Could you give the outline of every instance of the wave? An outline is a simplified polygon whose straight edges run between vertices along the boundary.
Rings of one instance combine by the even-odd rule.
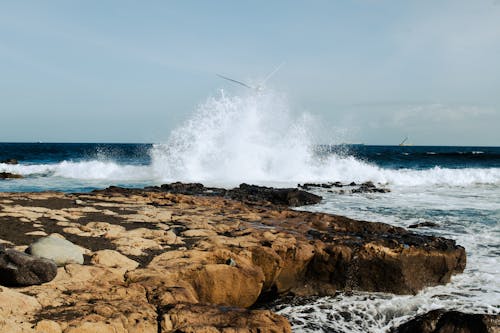
[[[123,183],[140,181],[156,183],[179,181],[196,182],[222,186],[232,186],[244,182],[266,185],[295,185],[300,182],[364,182],[368,181],[399,186],[439,185],[466,186],[477,184],[500,184],[500,168],[473,168],[453,169],[438,167],[423,170],[407,169],[387,169],[342,153],[328,152],[318,153],[318,146],[314,139],[316,124],[308,114],[293,116],[285,98],[271,91],[243,96],[227,96],[223,93],[219,96],[210,98],[198,108],[191,118],[172,132],[166,143],[153,145],[150,151],[150,165],[125,164],[112,160],[113,156],[101,156],[97,159],[81,161],[66,161],[50,164],[16,165],[0,164],[0,171],[16,173],[31,177],[39,176],[86,180],[115,180]]]
[[[482,168],[452,169],[436,167],[424,170],[401,169],[401,170],[386,169],[357,160],[353,157],[331,156],[325,161],[315,161],[310,165],[301,170],[296,166],[291,166],[282,174],[265,173],[261,170],[254,172],[246,172],[250,169],[236,170],[228,174],[228,178],[223,177],[224,170],[206,169],[200,174],[197,169],[194,173],[186,171],[183,175],[176,176],[172,175],[167,177],[157,173],[157,168],[152,165],[141,166],[133,165],[123,165],[113,162],[105,162],[96,160],[79,162],[71,162],[65,161],[55,164],[21,165],[10,165],[0,164],[0,172],[9,172],[19,174],[29,178],[36,177],[56,177],[70,179],[88,180],[131,181],[142,181],[155,183],[179,181],[196,182],[205,182],[210,184],[233,185],[243,182],[265,185],[280,183],[281,184],[294,185],[300,182],[327,182],[338,181],[346,183],[355,182],[359,183],[369,181],[384,184],[402,186],[442,185],[455,186],[468,186],[482,184],[500,184],[500,168],[480,169]]]
[[[0,172],[8,172],[22,175],[26,177],[57,177],[71,179],[94,180],[114,180],[127,181],[146,180],[151,179],[151,168],[148,166],[128,165],[124,165],[111,161],[90,160],[77,162],[69,161],[63,161],[58,163],[48,164],[22,164],[12,165],[0,163]]]
[[[215,183],[228,183],[248,182],[264,184],[269,183],[293,183],[310,181],[321,182],[333,181],[350,182],[363,182],[368,181],[407,186],[441,184],[445,185],[464,186],[475,184],[500,184],[500,169],[450,169],[437,167],[426,170],[414,170],[408,169],[398,170],[384,169],[372,164],[361,161],[352,156],[337,154],[322,155],[317,153],[313,135],[315,125],[307,115],[293,116],[284,98],[269,92],[242,96],[229,96],[223,95],[209,98],[184,125],[173,131],[167,143],[154,145],[151,151],[152,168],[157,177],[166,181],[195,181]]]

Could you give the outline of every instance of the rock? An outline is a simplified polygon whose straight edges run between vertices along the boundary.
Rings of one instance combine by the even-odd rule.
[[[244,184],[242,184],[237,188],[230,190],[226,193],[226,197],[236,200],[253,202],[266,201],[276,205],[290,206],[294,207],[319,203],[322,199],[322,197],[294,188],[275,189],[275,188]]]
[[[62,329],[58,323],[50,320],[42,320],[37,323],[35,327],[35,332],[40,333],[62,333]]]
[[[19,251],[8,249],[4,250],[0,249],[0,284],[11,286],[23,286],[36,285],[51,281],[57,275],[57,265],[51,260],[34,257]]]
[[[218,196],[240,201],[260,203],[268,202],[275,205],[296,207],[297,206],[309,205],[319,203],[323,197],[295,188],[276,188],[253,185],[243,184],[236,188],[228,190],[219,188],[206,187],[199,183],[185,183],[175,182],[177,183],[164,184],[159,187],[147,187],[143,190],[133,189],[126,189],[112,186],[104,190],[97,190],[93,193],[124,193],[135,194],[147,192],[166,192],[176,194],[203,196]]]
[[[102,250],[94,253],[91,258],[90,262],[93,264],[102,265],[109,267],[122,269],[126,271],[133,270],[139,266],[139,263],[135,261],[130,259],[122,254],[116,251],[112,250]]]
[[[410,225],[408,228],[413,228],[430,227],[437,227],[438,225],[438,224],[433,222],[427,221],[423,222]]]
[[[429,286],[447,283],[452,275],[464,270],[466,258],[464,249],[451,240],[412,233],[405,229],[381,223],[359,221],[335,215],[292,210],[264,199],[268,190],[282,202],[288,200],[287,195],[276,194],[276,189],[244,186],[235,199],[231,199],[228,189],[221,195],[211,195],[217,191],[194,185],[185,186],[178,184],[175,190],[204,192],[196,195],[173,194],[158,187],[145,190],[131,189],[111,189],[82,194],[40,193],[0,193],[0,237],[16,247],[28,244],[37,237],[25,235],[36,230],[51,234],[58,233],[90,251],[92,257],[88,265],[68,264],[60,268],[52,283],[22,288],[24,293],[35,296],[42,308],[35,316],[27,315],[19,317],[22,325],[50,325],[57,331],[57,326],[44,321],[56,322],[63,332],[88,332],[94,329],[117,332],[157,332],[160,324],[164,331],[173,330],[194,332],[222,330],[228,332],[286,331],[277,317],[268,312],[262,316],[243,308],[258,306],[284,295],[310,296],[333,295],[338,291],[354,290],[413,294]],[[11,231],[6,225],[12,221],[15,227]],[[16,326],[15,320],[4,331]]]
[[[0,172],[0,179],[16,179],[25,178],[21,175],[7,172]]]
[[[391,330],[392,333],[496,333],[500,332],[500,315],[476,314],[469,314],[456,311],[449,311],[440,309],[434,310],[419,316]]]
[[[172,308],[167,308],[163,313],[161,317],[161,332],[167,333],[174,332],[256,332],[265,332],[286,333],[291,332],[291,328],[287,320],[283,317],[266,310],[249,310],[238,308],[221,307],[210,305],[179,304]]]
[[[13,158],[9,158],[11,159],[7,159],[0,161],[0,163],[14,165],[18,164],[18,160]]]
[[[357,189],[353,189],[351,193],[386,193],[390,192],[390,190],[386,188],[377,187],[373,182],[369,181],[360,185]]]
[[[41,258],[51,259],[59,266],[63,266],[70,263],[83,264],[84,260],[82,250],[77,246],[67,240],[52,236],[48,236],[39,239],[28,247],[27,252],[28,253]]]

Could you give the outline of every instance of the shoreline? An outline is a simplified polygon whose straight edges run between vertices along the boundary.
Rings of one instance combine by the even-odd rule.
[[[465,251],[453,241],[438,237],[424,236],[382,223],[359,221],[335,215],[291,210],[284,205],[239,196],[241,201],[214,195],[208,196],[169,193],[160,187],[155,189],[134,189],[112,188],[91,193],[69,194],[57,192],[22,193],[0,193],[0,221],[2,225],[0,239],[11,242],[3,245],[23,251],[26,246],[43,236],[56,233],[84,249],[85,261],[83,265],[71,264],[58,268],[57,276],[53,281],[37,286],[1,288],[34,305],[31,311],[19,313],[19,309],[10,309],[13,315],[6,325],[41,331],[43,325],[54,327],[55,332],[77,332],[92,323],[95,327],[121,329],[125,332],[167,332],[188,327],[252,327],[270,331],[289,331],[290,327],[286,319],[267,310],[256,310],[252,308],[256,303],[275,299],[280,296],[324,296],[352,290],[401,294],[413,294],[425,287],[448,282],[452,274],[461,273],[465,267]],[[119,299],[125,299],[135,306],[120,304]],[[229,306],[233,317],[223,315]]]

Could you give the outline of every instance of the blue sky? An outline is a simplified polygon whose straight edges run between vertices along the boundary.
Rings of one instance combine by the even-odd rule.
[[[347,1],[1,1],[0,7],[0,141],[145,142],[160,142],[202,102],[222,88],[237,94],[239,90],[216,77],[219,73],[247,80],[262,78],[283,60],[286,65],[268,82],[272,88],[286,95],[294,112],[309,112],[321,120],[325,131],[344,133],[344,140],[369,144],[394,144],[407,134],[414,144],[459,145],[500,145],[500,0],[460,1],[400,1],[354,0]]]

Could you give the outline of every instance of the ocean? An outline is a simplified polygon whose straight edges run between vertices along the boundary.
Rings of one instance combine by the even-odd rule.
[[[22,179],[0,180],[0,191],[44,191],[85,192],[110,186],[142,187],[176,181],[201,182],[205,185],[231,187],[243,182],[275,186],[293,186],[306,182],[372,182],[389,189],[389,193],[339,193],[333,189],[315,188],[310,190],[324,197],[321,203],[296,209],[337,214],[356,219],[381,222],[404,227],[423,222],[432,222],[434,226],[418,228],[414,232],[451,238],[467,249],[467,266],[464,273],[453,277],[450,284],[425,289],[416,295],[398,296],[388,294],[355,292],[328,297],[291,300],[273,305],[273,309],[289,319],[295,332],[384,332],[416,315],[438,308],[455,309],[467,312],[499,314],[500,305],[500,147],[386,146],[364,145],[318,145],[312,138],[308,117],[293,117],[286,103],[274,96],[225,96],[207,99],[183,125],[173,130],[164,144],[46,143],[0,143],[0,160],[17,159],[19,164],[0,163],[0,171],[24,175]]]

